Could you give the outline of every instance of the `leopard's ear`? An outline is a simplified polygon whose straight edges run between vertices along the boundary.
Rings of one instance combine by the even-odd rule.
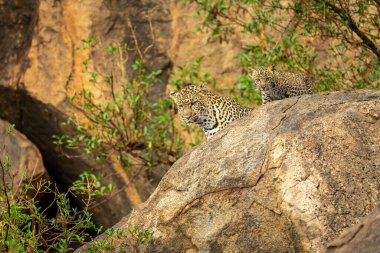
[[[247,70],[249,71],[247,72],[250,77],[251,75],[251,77],[256,75],[257,73],[256,69],[255,69],[251,67],[250,66]]]
[[[169,97],[173,99],[174,101],[175,103],[177,99],[177,92],[175,91],[170,91],[169,93]]]
[[[268,71],[273,74],[275,71],[275,66],[273,63],[269,68],[268,66]]]
[[[206,83],[202,83],[199,88],[200,88],[201,92],[203,92],[207,91],[207,87]]]
[[[182,88],[184,88],[192,85],[192,83],[188,81],[184,81],[182,84]]]

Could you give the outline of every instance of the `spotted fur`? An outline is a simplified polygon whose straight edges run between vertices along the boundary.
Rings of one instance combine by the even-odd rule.
[[[263,99],[263,105],[271,101],[284,99],[290,97],[299,96],[312,93],[312,83],[308,76],[304,73],[294,73],[278,71],[273,66],[268,68],[263,67],[259,67],[255,69],[251,69],[249,74],[259,88]]]
[[[203,86],[199,87],[191,84],[176,92],[172,91],[170,94],[177,106],[179,115],[182,121],[187,124],[197,124],[203,131],[208,139],[231,122],[248,114],[253,109],[242,106],[230,97],[221,96],[209,91]]]

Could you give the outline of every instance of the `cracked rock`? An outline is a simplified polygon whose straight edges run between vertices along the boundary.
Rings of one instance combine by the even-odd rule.
[[[357,224],[351,228],[344,231],[344,233],[336,239],[330,243],[329,243],[327,248],[326,253],[367,253],[380,252],[380,229],[379,231],[380,223],[380,204],[371,214],[363,219]]]
[[[328,242],[336,238],[344,229],[357,223],[359,219],[369,214],[380,200],[380,119],[372,115],[380,111],[380,91],[356,91],[312,95],[272,102],[255,110],[248,116],[231,124],[205,143],[185,155],[172,166],[149,199],[115,226],[125,228],[137,225],[142,229],[148,229],[154,233],[154,243],[150,249],[155,252],[323,252]]]

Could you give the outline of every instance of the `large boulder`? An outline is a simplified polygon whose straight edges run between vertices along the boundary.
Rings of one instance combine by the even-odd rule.
[[[337,237],[343,229],[352,225],[373,210],[380,198],[380,91],[339,92],[305,96],[273,102],[254,110],[251,115],[233,123],[208,141],[184,156],[173,165],[150,198],[139,208],[116,225],[121,228],[129,228],[137,225],[142,229],[148,229],[154,233],[155,240],[152,249],[156,252],[322,252],[328,242]]]
[[[0,119],[0,158],[6,170],[4,175],[5,183],[8,188],[11,188],[15,195],[24,187],[26,182],[34,184],[48,180],[49,176],[44,166],[42,157],[37,147],[20,132],[14,129],[10,132],[10,123]],[[0,178],[3,178],[4,171],[0,168]],[[9,158],[9,171],[6,165]],[[1,189],[4,182],[0,181]]]

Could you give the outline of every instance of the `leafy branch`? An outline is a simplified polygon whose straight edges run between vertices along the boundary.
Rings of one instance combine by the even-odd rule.
[[[343,9],[338,7],[331,2],[330,1],[322,0],[313,0],[317,3],[324,4],[336,13],[343,22],[342,23],[344,24],[350,29],[362,40],[363,44],[364,45],[368,47],[377,57],[380,62],[380,51],[379,47],[375,44],[375,42],[370,39],[364,31],[360,29],[356,22],[353,19],[348,10]],[[380,15],[380,13],[377,14]]]
[[[301,0],[284,1],[274,0],[182,0],[182,4],[192,4],[198,7],[196,14],[202,21],[199,31],[208,34],[210,40],[218,39],[220,42],[227,43],[238,33],[240,37],[249,38],[250,43],[241,45],[241,53],[237,56],[240,61],[243,75],[230,91],[237,92],[244,97],[250,96],[238,87],[245,89],[253,84],[241,86],[242,82],[245,78],[244,71],[247,67],[258,66],[269,66],[273,64],[288,71],[306,71],[315,81],[315,90],[336,90],[358,88],[380,88],[380,47],[380,10],[379,1],[375,0],[315,0],[311,1]],[[255,97],[247,99],[253,101]]]

